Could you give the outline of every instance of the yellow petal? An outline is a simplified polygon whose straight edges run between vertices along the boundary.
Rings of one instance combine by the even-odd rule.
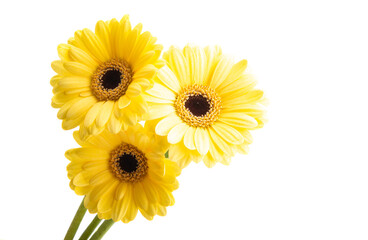
[[[174,92],[179,92],[181,88],[180,85],[179,81],[173,72],[167,66],[163,66],[157,73],[157,77],[163,84]]]
[[[148,200],[145,192],[141,184],[142,183],[137,182],[134,186],[134,194],[135,200],[139,208],[146,209],[148,208]]]
[[[107,191],[105,195],[102,196],[98,203],[97,207],[99,212],[104,213],[105,213],[111,210],[112,208],[113,203],[114,199],[112,193],[114,192],[115,188],[110,188],[109,191]]]
[[[148,115],[146,120],[150,120],[160,118],[165,116],[171,113],[175,112],[175,110],[173,106],[172,105],[162,104],[151,104],[150,107]]]
[[[147,65],[140,69],[136,72],[134,73],[133,80],[135,79],[142,78],[151,79],[156,74],[157,70],[157,69],[154,65],[150,64]]]
[[[131,199],[127,208],[127,211],[123,219],[123,222],[126,223],[130,222],[131,221],[136,217],[138,210],[138,208],[136,204],[133,199],[134,197],[134,193],[132,190],[132,194]]]
[[[102,184],[106,183],[106,182],[111,180],[113,177],[110,169],[105,169],[107,170],[102,171],[94,176],[90,179],[89,184],[93,185]]]
[[[156,184],[156,188],[155,188],[158,194],[159,198],[159,203],[163,206],[169,206],[171,202],[169,195],[169,194],[165,189],[160,186]]]
[[[218,135],[218,133],[212,128],[214,127],[210,127],[209,129],[209,133],[212,141],[212,143],[216,144],[221,150],[222,151],[227,154],[230,154],[231,150],[231,149],[228,143],[224,141],[222,137]]]
[[[155,128],[156,134],[161,135],[159,136],[164,136],[168,135],[171,129],[182,122],[178,116],[174,113],[171,114],[164,118],[157,124]]]
[[[137,114],[132,112],[130,109],[124,109],[123,112],[123,114],[121,118],[124,122],[125,123],[129,125],[134,125],[136,124],[138,120],[137,119]]]
[[[72,45],[69,51],[69,55],[72,61],[79,62],[83,64],[84,65],[88,66],[92,69],[93,69],[97,68],[98,64],[89,54],[85,52],[81,49],[73,46]]]
[[[110,37],[112,37],[112,35],[110,32],[108,24],[106,22],[99,20],[101,21],[98,21],[95,27],[95,32],[98,37],[103,44],[106,49],[111,57],[112,57],[111,51],[111,46]]]
[[[166,99],[175,100],[176,96],[175,93],[170,90],[164,86],[158,83],[155,83],[152,88],[146,91],[147,94],[160,98]]]
[[[58,83],[59,86],[63,88],[76,88],[89,87],[90,85],[90,81],[88,78],[82,77],[65,77],[61,79],[60,80]]]
[[[182,84],[190,84],[189,71],[189,67],[187,61],[182,52],[182,51],[176,48],[172,47],[169,51],[170,57],[169,65],[170,65],[177,78],[181,83]]]
[[[62,122],[62,128],[65,130],[69,130],[74,128],[80,125],[83,121],[84,114],[82,114],[82,115],[76,118],[72,119],[64,119]]]
[[[152,62],[153,62],[152,59],[153,59],[155,55],[155,51],[151,50],[144,53],[140,58],[136,60],[136,62],[133,67],[133,71],[135,71],[141,68],[147,64],[147,63]]]
[[[203,49],[198,47],[194,49],[195,53],[196,59],[194,66],[195,68],[192,74],[193,74],[193,82],[202,85],[205,81],[206,83],[207,65],[207,61],[205,53]]]
[[[139,84],[135,83],[131,83],[128,88],[126,92],[126,95],[131,98],[134,97],[138,96],[142,91],[141,86]]]
[[[89,184],[88,178],[86,178],[86,176],[82,173],[80,173],[76,175],[73,179],[73,183],[75,186],[79,186],[83,187],[84,186],[88,186]]]
[[[69,51],[71,46],[67,44],[59,44],[57,48],[58,54],[58,55],[62,61],[70,61],[69,55]]]
[[[222,123],[218,122],[217,122],[212,126],[216,133],[229,143],[234,144],[239,144],[243,143],[244,139],[243,137],[238,131],[231,127]]]
[[[124,196],[128,188],[129,183],[124,182],[120,182],[116,189],[115,194],[114,196],[115,200],[121,200]]]
[[[195,144],[194,136],[196,131],[196,128],[192,127],[189,127],[186,132],[184,136],[184,144],[187,148],[191,150],[195,150],[196,149]]]
[[[73,104],[81,99],[82,98],[76,98],[72,100],[67,102],[63,105],[62,106],[59,111],[58,110],[57,117],[60,119],[64,119],[66,116],[66,114],[69,109]]]
[[[125,96],[123,96],[119,98],[118,103],[120,105],[118,105],[120,109],[122,109],[126,107],[130,104],[131,101],[129,97],[128,99],[128,97],[124,95]]]
[[[85,65],[77,62],[65,62],[63,65],[65,69],[71,73],[76,75],[79,76],[89,77],[93,74],[93,70]]]
[[[65,154],[66,158],[70,160],[81,159],[85,159],[91,161],[96,160],[94,161],[106,160],[110,158],[110,153],[107,151],[102,149],[94,148],[89,148],[86,147],[82,148],[77,148],[68,150]]]
[[[149,179],[146,178],[142,183],[143,188],[150,203],[156,203],[158,199],[157,193]]]
[[[247,66],[247,60],[243,60],[233,65],[229,74],[224,81],[221,86],[218,87],[218,91],[219,91],[226,86],[241,77],[245,70]]]
[[[182,140],[184,135],[189,127],[186,123],[180,123],[170,130],[169,135],[168,133],[168,138],[167,138],[169,143],[174,144],[175,144],[181,141]]]
[[[133,83],[136,83],[140,85],[142,89],[142,91],[147,91],[145,90],[149,89],[153,87],[153,82],[145,78],[137,78],[139,79],[135,79],[134,78]]]
[[[247,128],[252,128],[257,127],[258,123],[254,118],[244,113],[234,112],[232,113],[223,113],[220,115],[220,119],[217,121],[230,125],[234,127]]]
[[[167,212],[166,207],[162,206],[158,206],[157,214],[160,216],[166,216]]]
[[[209,149],[209,137],[207,129],[201,128],[196,128],[195,137],[194,135],[195,144],[197,151],[202,155],[208,154],[207,153]]]
[[[116,118],[114,114],[112,114],[110,118],[110,120],[108,124],[108,128],[110,132],[116,134],[120,132],[122,125],[122,123]]]
[[[82,31],[82,35],[84,42],[85,45],[91,54],[92,53],[100,62],[104,62],[110,59],[110,57],[106,49],[100,40],[91,30],[87,29],[83,29]]]
[[[70,119],[74,119],[82,115],[82,114],[86,114],[86,113],[90,108],[94,104],[97,102],[96,98],[91,96],[91,97],[82,98],[82,99],[72,105],[69,109],[67,113],[66,117]]]
[[[216,68],[214,72],[210,83],[210,87],[213,89],[217,89],[217,87],[221,85],[222,82],[226,79],[232,68],[233,61],[230,58],[226,57],[222,57]]]
[[[134,65],[139,57],[141,56],[149,42],[151,38],[151,34],[148,32],[144,32],[144,33],[139,36],[138,35],[137,41],[131,53],[130,60],[133,64]]]
[[[100,101],[102,102],[98,102],[91,107],[85,117],[84,124],[87,127],[91,126],[92,122],[93,123],[100,112],[102,107],[104,103],[104,102]]]
[[[114,101],[106,101],[101,108],[101,110],[96,119],[96,124],[97,128],[103,127],[106,124],[110,117],[111,116],[114,105]]]
[[[67,75],[69,75],[69,72],[67,72],[63,65],[63,62],[60,60],[55,60],[57,61],[53,61],[51,64],[52,69],[57,73],[64,76]]]

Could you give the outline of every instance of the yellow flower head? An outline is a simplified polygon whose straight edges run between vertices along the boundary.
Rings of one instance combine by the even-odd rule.
[[[162,141],[152,133],[148,134],[149,128],[143,129],[142,125],[138,124],[114,135],[106,130],[83,141],[80,137],[80,132],[76,131],[73,136],[82,147],[66,151],[66,156],[71,162],[67,168],[71,188],[79,195],[85,195],[84,206],[92,213],[98,213],[99,219],[111,219],[127,223],[135,218],[139,210],[146,219],[151,220],[157,214],[163,217],[166,213],[166,207],[174,204],[173,191],[179,187],[176,178],[180,173],[180,169],[176,163],[164,158],[168,145]]]
[[[69,39],[68,44],[59,44],[58,49],[60,60],[52,62],[52,68],[57,74],[51,80],[54,95],[52,99],[52,106],[60,109],[57,116],[63,120],[62,127],[67,130],[80,126],[80,135],[84,139],[90,135],[95,135],[107,128],[111,133],[116,133],[130,125],[134,125],[143,118],[147,111],[147,104],[140,93],[152,87],[152,78],[163,64],[162,60],[158,60],[163,46],[155,44],[156,40],[149,32],[142,32],[142,27],[140,23],[132,29],[127,15],[119,22],[115,19],[106,22],[100,21],[96,24],[95,33],[88,29],[76,31],[74,37]]]
[[[202,160],[208,167],[212,167],[217,161],[228,165],[231,157],[237,152],[246,153],[252,140],[249,130],[263,127],[264,121],[263,91],[255,89],[256,82],[252,76],[245,72],[247,61],[243,60],[235,64],[232,59],[223,55],[220,48],[203,48],[186,46],[183,50],[172,47],[162,56],[167,61],[167,66],[161,68],[154,79],[155,83],[153,88],[147,91],[144,95],[149,105],[149,119],[155,119],[155,130],[158,135],[167,136],[168,142],[172,144],[169,151],[170,158],[178,163],[181,167],[185,167],[192,161],[198,162]]]

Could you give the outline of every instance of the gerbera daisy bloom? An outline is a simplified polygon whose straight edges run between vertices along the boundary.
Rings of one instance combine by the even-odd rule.
[[[74,136],[81,148],[71,149],[66,152],[66,156],[71,162],[67,167],[70,186],[78,195],[85,195],[84,204],[90,213],[97,213],[100,219],[111,219],[116,222],[121,220],[126,223],[133,220],[139,210],[146,219],[151,220],[157,214],[163,217],[166,213],[166,207],[174,204],[173,191],[179,187],[176,178],[180,173],[180,169],[176,163],[164,158],[168,145],[163,147],[162,142],[156,141],[152,134],[148,135],[141,125],[137,125],[115,134],[105,130],[99,134],[89,137],[86,141],[81,140],[79,131],[74,132]]]
[[[183,50],[172,47],[162,56],[166,60],[167,66],[161,68],[154,79],[155,83],[153,88],[147,91],[144,95],[149,105],[150,111],[148,119],[158,119],[155,128],[156,134],[167,137],[168,142],[172,144],[169,150],[170,158],[178,163],[181,167],[185,167],[192,161],[198,162],[202,160],[206,166],[211,167],[217,162],[229,164],[231,158],[236,152],[247,153],[249,144],[253,141],[249,131],[263,126],[264,120],[263,92],[254,88],[256,83],[253,77],[245,72],[247,61],[243,60],[235,64],[231,58],[223,55],[220,48],[216,47],[212,48],[208,47],[204,48],[186,46]]]
[[[158,68],[163,67],[163,61],[158,59],[163,46],[155,44],[156,40],[149,32],[142,32],[142,27],[140,23],[132,29],[127,15],[122,18],[120,22],[115,19],[106,22],[100,21],[96,24],[95,33],[88,29],[76,31],[74,37],[69,39],[68,44],[61,44],[57,47],[60,60],[52,62],[52,68],[57,74],[51,80],[54,95],[52,99],[52,106],[60,109],[57,115],[59,119],[63,120],[62,125],[63,129],[71,129],[80,126],[80,135],[84,139],[90,135],[95,135],[106,128],[113,133],[118,133],[121,128],[126,129],[128,125],[135,125],[147,111],[147,104],[140,94],[152,86],[152,79]]]

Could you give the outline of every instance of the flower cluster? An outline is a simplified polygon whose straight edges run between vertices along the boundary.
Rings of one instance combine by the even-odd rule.
[[[235,153],[248,153],[248,146],[252,141],[250,130],[264,127],[264,96],[262,91],[255,88],[256,82],[252,75],[246,72],[247,63],[246,59],[236,63],[232,59],[224,55],[219,47],[201,47],[187,45],[182,49],[173,46],[161,56],[162,46],[156,43],[156,38],[149,32],[143,32],[141,23],[132,28],[128,16],[124,16],[121,20],[99,21],[96,25],[94,32],[88,29],[77,31],[67,44],[60,44],[58,48],[59,60],[53,62],[52,67],[56,74],[51,80],[53,91],[52,106],[59,109],[57,117],[62,120],[62,127],[66,130],[79,127],[78,131],[74,132],[74,138],[81,147],[66,151],[66,157],[71,161],[67,168],[71,188],[79,195],[84,195],[84,206],[92,213],[96,213],[100,219],[128,222],[135,218],[138,211],[146,218],[150,220],[156,215],[166,215],[166,207],[174,204],[173,191],[178,188],[177,178],[183,168],[193,161],[197,163],[202,161],[208,167],[212,167],[218,162],[228,165]]]

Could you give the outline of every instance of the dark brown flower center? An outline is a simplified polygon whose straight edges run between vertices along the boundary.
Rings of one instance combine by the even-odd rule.
[[[202,116],[206,114],[210,109],[210,104],[207,99],[204,96],[200,95],[192,95],[194,96],[189,96],[185,103],[185,107],[195,116]]]
[[[136,171],[138,166],[138,162],[135,156],[131,154],[127,153],[128,154],[123,154],[123,155],[119,157],[119,161],[118,164],[121,170],[122,170],[129,173]]]
[[[113,69],[106,71],[102,77],[101,76],[102,86],[106,89],[113,89],[117,87],[118,87],[121,82],[121,77],[122,73],[120,71]]]

